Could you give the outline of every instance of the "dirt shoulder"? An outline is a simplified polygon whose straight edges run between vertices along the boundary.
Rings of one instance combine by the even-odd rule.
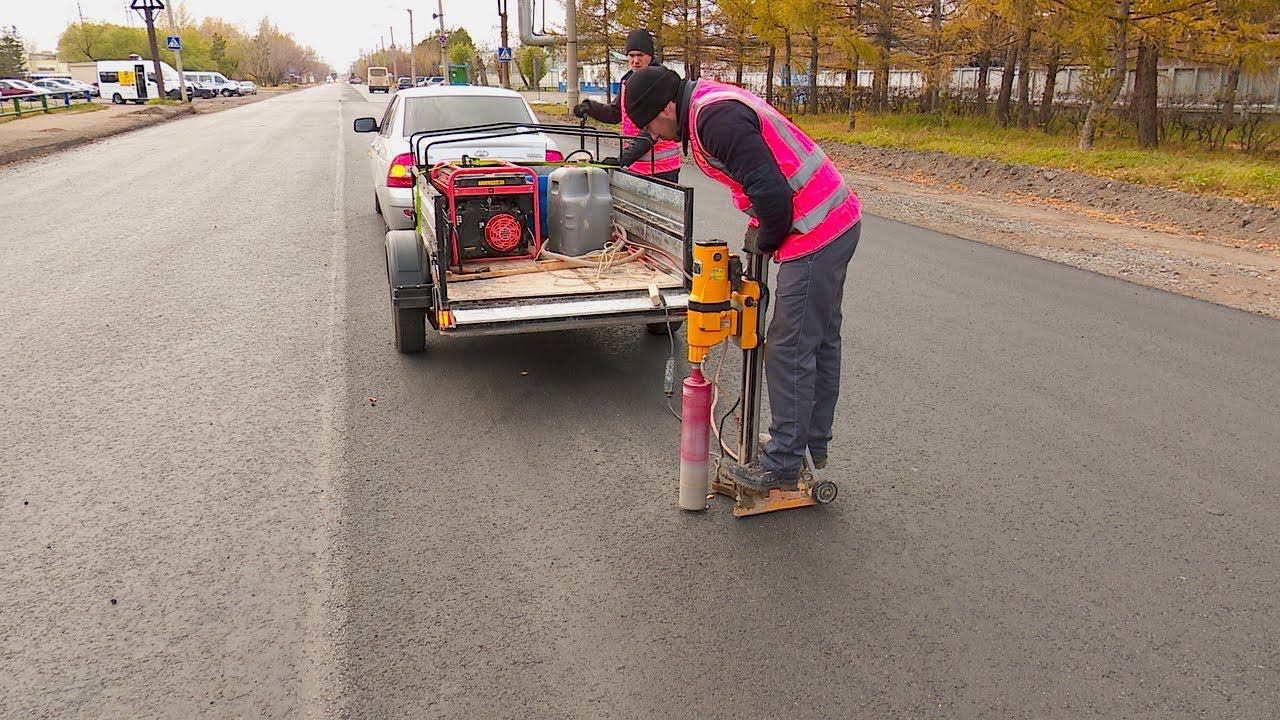
[[[821,144],[862,199],[866,213],[1032,255],[1097,273],[1263,315],[1280,319],[1280,209],[1226,199],[1159,189],[1067,171],[959,157],[936,152],[884,148],[825,141]],[[563,115],[543,111],[544,121],[565,122]]]
[[[1153,287],[1280,319],[1280,210],[1223,199],[1157,189],[1070,172],[955,157],[939,153],[874,148],[838,143],[822,144],[860,196],[867,213],[928,228]]]
[[[102,109],[94,112],[42,114],[0,124],[0,166],[23,161],[116,135],[195,114],[212,113],[274,97],[289,91],[260,90],[257,95],[199,100],[186,105],[165,105],[143,106],[106,104]]]

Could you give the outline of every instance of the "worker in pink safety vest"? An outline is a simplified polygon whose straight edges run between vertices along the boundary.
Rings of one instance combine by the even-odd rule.
[[[677,142],[659,141],[655,143],[636,126],[623,110],[628,79],[637,71],[646,67],[661,67],[654,57],[653,38],[647,29],[635,29],[628,34],[626,45],[627,60],[631,69],[622,77],[619,92],[610,105],[585,99],[572,110],[578,118],[590,117],[601,122],[612,124],[622,123],[622,135],[638,140],[627,143],[620,156],[620,162],[634,172],[659,178],[673,183],[677,183],[681,161],[681,147]]]
[[[750,217],[743,245],[748,252],[770,255],[779,266],[771,300],[773,315],[766,333],[765,369],[771,409],[770,436],[757,465],[729,468],[737,481],[760,490],[795,487],[807,447],[819,469],[826,466],[839,390],[843,293],[847,270],[861,234],[860,201],[819,146],[774,108],[750,91],[710,80],[685,80],[664,67],[639,69],[629,80],[624,112],[655,139],[688,141],[695,163],[710,177],[729,188],[734,205]]]

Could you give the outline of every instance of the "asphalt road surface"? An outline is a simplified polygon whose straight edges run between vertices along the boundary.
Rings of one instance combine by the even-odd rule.
[[[380,218],[374,214],[363,137],[349,131],[353,118],[380,114],[382,103],[343,85],[329,85],[156,127],[0,171],[0,569],[0,717],[9,718],[604,718],[1273,718],[1280,703],[1280,548],[1280,323],[869,216],[845,296],[844,390],[829,475],[840,483],[840,499],[830,506],[736,521],[723,501],[695,516],[675,509],[677,426],[660,391],[669,342],[630,328],[483,339],[432,339],[425,354],[402,357],[391,348]],[[736,238],[743,223],[722,193],[688,165],[682,177],[696,187],[699,233]]]

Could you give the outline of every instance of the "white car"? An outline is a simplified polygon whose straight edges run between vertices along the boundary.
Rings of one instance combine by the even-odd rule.
[[[252,81],[243,80],[239,81],[236,81],[242,95],[257,95],[257,90],[256,86]]]
[[[400,90],[389,102],[382,119],[361,118],[354,121],[355,132],[377,132],[369,151],[375,210],[382,214],[386,226],[393,230],[406,230],[415,226],[411,169],[414,163],[409,140],[414,132],[497,123],[538,123],[532,110],[523,97],[515,91],[498,88],[467,86],[435,86]],[[470,157],[513,161],[558,161],[563,158],[554,141],[543,133],[493,138],[475,138],[466,142],[467,134],[432,136],[431,141],[465,140],[429,147],[426,139],[418,147],[427,163]]]
[[[71,82],[71,81],[58,78],[44,78],[33,81],[31,84],[46,90],[58,96],[64,96],[68,94],[74,97],[83,97],[87,99],[92,99],[92,94],[89,90]]]

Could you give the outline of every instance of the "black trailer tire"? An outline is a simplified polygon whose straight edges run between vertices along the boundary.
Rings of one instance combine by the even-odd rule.
[[[658,336],[665,336],[677,332],[683,325],[682,319],[669,322],[659,322],[646,324],[646,330],[649,335]]]
[[[397,352],[408,354],[421,352],[425,349],[426,341],[426,308],[418,308],[396,309],[392,307],[394,343]]]

